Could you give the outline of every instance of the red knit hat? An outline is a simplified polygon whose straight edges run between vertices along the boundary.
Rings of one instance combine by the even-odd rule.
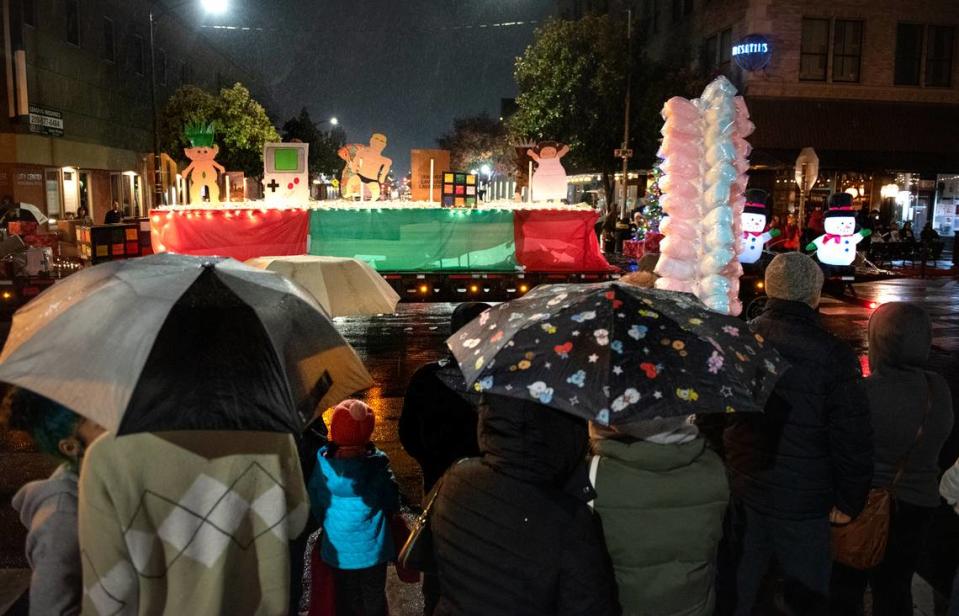
[[[370,440],[375,424],[375,417],[369,406],[360,400],[349,399],[342,402],[335,407],[330,422],[330,441],[337,445],[345,447],[366,445]]]

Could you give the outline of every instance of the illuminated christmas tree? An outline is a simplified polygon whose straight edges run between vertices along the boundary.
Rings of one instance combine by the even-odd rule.
[[[659,232],[659,226],[663,213],[660,200],[662,194],[659,183],[663,174],[659,163],[653,166],[651,174],[652,181],[649,188],[647,196],[647,204],[644,210],[644,215],[651,230]]]
[[[660,203],[661,191],[659,184],[660,179],[663,174],[658,162],[653,168],[650,175],[651,181],[645,199],[646,205],[642,212],[642,216],[638,223],[636,238],[640,240],[644,239],[647,232],[651,231],[659,233],[659,225],[662,218],[662,208]]]

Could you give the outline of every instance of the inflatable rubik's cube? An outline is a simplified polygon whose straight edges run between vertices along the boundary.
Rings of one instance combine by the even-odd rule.
[[[473,174],[458,172],[450,172],[448,171],[443,173],[442,198],[442,205],[445,207],[475,207],[477,203],[477,176]]]

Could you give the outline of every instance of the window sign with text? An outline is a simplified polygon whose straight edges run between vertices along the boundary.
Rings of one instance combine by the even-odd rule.
[[[41,134],[56,136],[64,136],[64,124],[62,114],[60,111],[44,108],[34,105],[30,105],[29,110],[29,126],[30,132]]]

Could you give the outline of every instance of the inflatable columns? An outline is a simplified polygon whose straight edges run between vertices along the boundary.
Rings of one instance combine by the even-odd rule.
[[[708,85],[699,99],[691,101],[678,97],[669,100],[664,107],[663,143],[659,153],[665,175],[661,181],[663,210],[670,216],[663,222],[662,230],[665,235],[656,272],[662,277],[657,283],[658,288],[695,293],[711,310],[737,316],[743,309],[738,297],[742,268],[737,259],[742,247],[737,230],[745,203],[744,195],[750,147],[745,138],[754,130],[744,103],[736,94],[736,88],[724,77],[719,77]]]
[[[700,203],[702,199],[702,163],[705,156],[702,137],[703,125],[702,113],[697,105],[683,97],[673,97],[665,103],[662,113],[665,122],[661,132],[663,139],[658,155],[663,161],[661,167],[664,173],[659,184],[662,192],[661,203],[664,212],[668,217],[664,219],[660,229],[665,236],[660,246],[660,257],[655,270],[661,277],[656,284],[657,288],[695,293],[698,276]]]

